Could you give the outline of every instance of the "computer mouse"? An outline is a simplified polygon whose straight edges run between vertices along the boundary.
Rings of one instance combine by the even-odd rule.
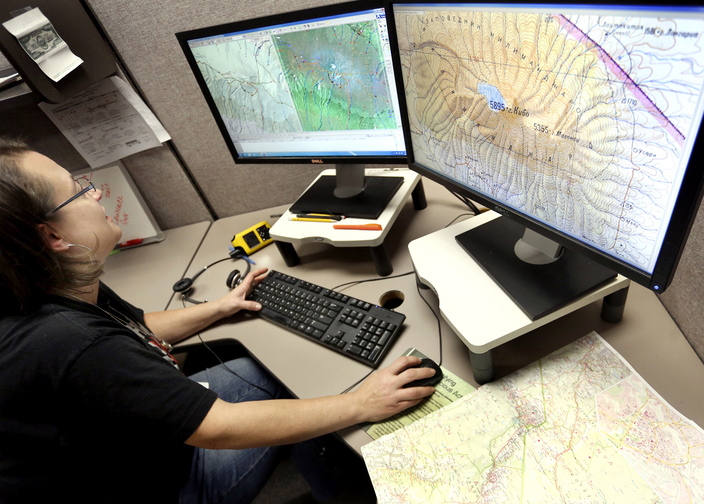
[[[416,366],[412,366],[407,369],[414,368],[419,368],[428,367],[432,368],[436,370],[436,374],[430,377],[417,380],[410,382],[403,387],[405,388],[421,386],[433,386],[440,382],[443,378],[443,374],[441,368],[432,360],[428,358],[423,358],[420,364]]]

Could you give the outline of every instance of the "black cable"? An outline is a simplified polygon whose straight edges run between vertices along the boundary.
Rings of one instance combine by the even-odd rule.
[[[369,282],[399,278],[410,275],[416,273],[413,271],[407,272],[395,275],[382,277],[372,278],[361,280],[353,281],[341,284],[332,288],[331,290],[336,291],[341,291],[341,289]],[[355,382],[347,388],[343,390],[340,394],[345,394],[354,388],[369,377],[375,370],[372,370]]]
[[[443,227],[445,228],[449,227],[459,219],[466,216],[471,217],[475,215],[476,214],[472,214],[462,213],[464,214],[460,214],[457,216],[445,226]]]
[[[437,323],[438,331],[439,362],[437,362],[438,366],[442,366],[443,354],[442,331],[442,326],[441,321],[437,314],[433,309],[428,301],[422,296],[421,291],[421,287],[417,282],[416,286],[419,297],[422,299],[431,312],[435,318]]]
[[[339,291],[343,288],[346,288],[351,286],[358,285],[364,283],[385,280],[399,278],[410,275],[415,273],[413,270],[408,272],[395,275],[375,278],[371,278],[367,279],[348,282],[344,283],[330,289],[334,291]]]
[[[438,328],[438,339],[439,355],[438,366],[442,366],[443,355],[442,332],[442,327],[440,319],[428,302],[422,295],[420,286],[416,284],[417,291],[419,296],[430,310],[436,320]],[[357,381],[341,392],[341,394],[347,393],[368,378],[375,370],[372,370]],[[398,276],[404,276],[409,273],[406,273]],[[372,281],[376,279],[371,279],[368,281]]]
[[[476,205],[476,204],[467,197],[459,194],[449,189],[447,190],[464,204],[470,208],[474,215],[478,215],[482,212]]]
[[[427,300],[423,297],[420,285],[416,281],[416,286],[418,294],[435,318],[437,323],[438,341],[439,359],[437,363],[440,367],[442,365],[443,357],[442,323],[438,315]],[[410,275],[415,274],[415,270],[391,276],[374,278],[349,282],[340,284],[330,290],[340,291],[341,289],[369,282],[398,278]],[[474,213],[472,215],[476,216],[481,212],[470,200],[451,191],[450,192],[456,197],[472,209]],[[373,370],[341,392],[341,394],[347,393],[362,382],[372,374]],[[470,215],[462,213],[457,216],[444,227],[448,227],[462,217]]]
[[[335,286],[330,290],[339,291],[345,288],[365,283],[404,277],[415,273],[415,271],[410,271],[400,274],[383,277],[378,277],[348,282]],[[438,328],[438,336],[439,358],[437,364],[441,367],[443,358],[442,331],[442,327],[440,319],[426,299],[422,296],[420,285],[416,283],[417,293],[432,313],[436,320]],[[199,339],[202,345],[210,352],[225,369],[252,386],[266,393],[273,398],[273,395],[265,389],[254,384],[245,379],[229,368],[211,348],[207,344],[202,337],[200,333],[195,334]],[[370,376],[375,371],[372,370],[357,381],[341,392],[341,394],[347,393]],[[451,221],[446,227],[452,224],[459,218],[467,214],[460,214]],[[227,259],[222,259],[206,267],[206,269],[213,265]],[[185,309],[185,301],[182,297],[182,303]]]
[[[439,359],[437,363],[440,367],[442,365],[443,355],[442,332],[442,327],[440,319],[433,309],[430,304],[422,295],[420,286],[416,281],[416,288],[419,296],[430,310],[436,320],[438,329],[438,339]],[[403,277],[411,274],[415,274],[415,271],[407,272],[392,276],[366,279],[365,280],[353,281],[341,284],[333,288],[332,290],[338,291],[342,288],[357,285],[364,283],[376,281]],[[371,371],[342,391],[341,394],[347,393],[368,378],[375,370],[371,370]],[[455,220],[460,217],[458,216]],[[452,224],[453,220],[449,225]]]
[[[340,393],[341,395],[347,393],[365,380],[376,370],[371,370],[365,375],[356,382],[351,385]]]
[[[215,358],[223,367],[223,368],[237,377],[251,386],[265,393],[273,399],[275,399],[274,395],[266,389],[255,384],[246,379],[230,368],[222,360],[217,354],[205,341],[199,331],[195,336],[197,336],[201,343]],[[185,300],[182,298],[182,304],[184,308],[188,308],[185,304]]]

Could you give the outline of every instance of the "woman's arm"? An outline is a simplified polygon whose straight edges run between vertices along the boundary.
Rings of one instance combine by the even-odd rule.
[[[363,422],[381,420],[415,405],[435,391],[434,387],[422,387],[402,388],[405,384],[417,379],[426,378],[434,374],[434,370],[427,368],[407,368],[420,364],[420,358],[404,355],[388,367],[375,372],[355,391],[347,394],[310,399],[290,399],[229,403],[218,399],[213,405],[198,429],[187,439],[186,443],[198,447],[216,449],[240,449],[252,447],[288,444],[312,438]]]
[[[191,336],[202,330],[221,319],[232,315],[241,310],[257,311],[261,309],[261,304],[245,299],[253,289],[264,277],[267,272],[267,268],[260,268],[249,273],[238,286],[220,299],[175,310],[148,313],[144,315],[146,325],[158,337],[172,344]]]

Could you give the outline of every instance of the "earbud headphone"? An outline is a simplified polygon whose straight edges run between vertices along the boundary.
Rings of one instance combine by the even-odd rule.
[[[194,304],[200,304],[208,301],[200,301],[190,298],[188,295],[192,288],[195,280],[205,271],[216,264],[231,259],[244,259],[246,263],[246,267],[243,274],[237,269],[230,272],[226,280],[226,284],[228,288],[233,289],[241,283],[250,271],[251,267],[251,260],[239,249],[234,249],[230,252],[229,257],[218,260],[206,266],[200,270],[192,278],[184,278],[176,282],[172,287],[173,291],[182,295],[183,300],[187,301]]]

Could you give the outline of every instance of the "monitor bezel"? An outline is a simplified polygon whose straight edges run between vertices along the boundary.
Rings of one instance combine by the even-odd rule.
[[[664,292],[672,281],[704,195],[704,170],[698,170],[694,165],[697,159],[702,159],[704,155],[704,119],[697,133],[661,248],[652,273],[639,269],[628,263],[604,252],[557,229],[549,226],[490,197],[420,164],[415,161],[409,122],[406,111],[407,107],[396,29],[394,5],[432,4],[441,5],[466,4],[471,2],[455,0],[444,0],[435,2],[431,0],[416,0],[396,1],[392,0],[388,2],[387,17],[397,86],[409,167],[421,175],[442,185],[452,192],[468,198],[558,243],[563,246],[605,266],[639,284],[659,293]],[[589,0],[584,6],[609,7],[660,6],[664,9],[697,8],[704,12],[704,7],[688,5],[680,2],[668,3],[621,1],[615,3],[602,0]],[[526,6],[525,2],[513,0],[483,0],[479,5],[515,4],[522,7]],[[563,1],[541,0],[535,6],[574,5]]]
[[[188,46],[189,40],[213,36],[224,33],[241,31],[343,14],[382,8],[386,9],[386,18],[388,22],[389,4],[381,0],[359,0],[275,14],[250,19],[234,21],[176,33],[176,37],[211,113],[234,161],[239,164],[333,164],[337,165],[358,164],[408,165],[408,154],[390,155],[310,156],[264,156],[240,155],[228,131],[215,102],[210,94],[206,83]],[[391,87],[390,92],[395,93],[398,88]],[[394,68],[394,78],[396,73]]]

